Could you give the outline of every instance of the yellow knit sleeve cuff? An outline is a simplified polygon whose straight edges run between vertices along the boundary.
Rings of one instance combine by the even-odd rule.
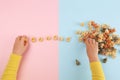
[[[105,80],[104,72],[103,71],[101,63],[98,61],[96,62],[92,62],[91,61],[90,66],[92,73],[92,77],[93,79],[91,80]]]
[[[22,56],[18,55],[17,55],[13,53],[14,54],[11,54],[8,64],[8,66],[15,67],[17,67],[14,69],[18,69],[20,63],[22,58]]]
[[[20,60],[21,60],[22,56],[12,53],[11,55],[11,59]]]
[[[100,62],[98,61],[96,62],[92,62],[90,63],[90,67],[93,73],[103,73],[102,66]]]
[[[10,58],[6,67],[2,76],[2,80],[16,80],[16,78],[18,70],[22,56],[17,55],[15,54],[11,54]]]
[[[94,62],[91,62],[90,65],[91,67],[96,65],[100,65],[102,64],[98,61]]]

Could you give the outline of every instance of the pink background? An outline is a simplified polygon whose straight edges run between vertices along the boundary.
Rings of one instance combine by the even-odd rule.
[[[19,35],[23,35],[24,34],[30,37],[35,37],[39,38],[40,36],[44,37],[50,35],[50,36],[57,35],[58,35],[58,1],[56,0],[0,0],[0,78],[2,74],[5,67],[7,63],[12,50],[13,45],[15,37]],[[24,56],[17,80],[58,80],[58,42],[56,41],[45,41],[42,43],[39,42],[33,43],[30,42],[30,46],[29,50],[25,56]]]

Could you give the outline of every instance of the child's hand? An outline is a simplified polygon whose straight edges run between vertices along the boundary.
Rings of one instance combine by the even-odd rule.
[[[29,42],[27,36],[18,36],[15,41],[13,49],[13,53],[19,55],[21,55],[22,56],[28,48]]]
[[[90,62],[99,61],[98,54],[98,43],[93,39],[87,38],[85,41],[87,52],[88,57]]]

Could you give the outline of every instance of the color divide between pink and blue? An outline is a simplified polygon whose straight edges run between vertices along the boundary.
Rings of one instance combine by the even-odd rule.
[[[0,43],[0,76],[1,77],[5,67],[9,59],[13,44],[16,36],[25,34],[30,37],[37,37],[35,38],[41,37],[57,35],[61,36],[65,38],[67,37],[71,37],[72,38],[71,42],[68,43],[64,41],[60,42],[52,40],[50,41],[45,41],[41,43],[39,42],[34,43],[30,43],[30,47],[28,51],[24,57],[22,61],[18,75],[18,79],[16,80],[91,80],[91,77],[92,78],[88,59],[86,53],[86,49],[84,43],[79,43],[77,38],[79,37],[75,35],[75,30],[87,30],[87,25],[86,23],[90,20],[94,20],[98,22],[99,23],[107,23],[116,28],[117,29],[119,34],[120,34],[120,26],[119,28],[120,22],[120,17],[119,19],[120,13],[119,5],[120,1],[118,0],[111,1],[109,0],[91,0],[93,1],[87,0],[0,0],[0,34],[1,38]],[[106,80],[119,80],[120,78],[119,73],[120,75],[120,55],[118,51],[117,58],[113,60],[110,58],[106,64],[102,64],[104,72],[105,72]],[[81,62],[81,66],[76,66],[75,61],[77,59]],[[84,27],[80,27],[80,22],[84,22],[85,26]],[[98,56],[101,58],[104,56]]]

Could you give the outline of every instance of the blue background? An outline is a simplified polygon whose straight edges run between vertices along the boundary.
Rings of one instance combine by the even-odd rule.
[[[59,35],[66,37],[72,37],[72,41],[70,43],[62,42],[59,43],[59,63],[59,76],[60,74],[59,80],[91,80],[91,72],[89,66],[88,58],[87,58],[85,46],[83,43],[79,43],[77,38],[79,37],[75,34],[76,29],[77,30],[87,30],[87,26],[83,27],[80,27],[80,22],[84,22],[86,23],[90,20],[94,20],[99,23],[101,24],[104,23],[110,24],[111,26],[116,28],[118,33],[120,34],[120,0],[60,0],[59,3]],[[103,68],[105,73],[106,79],[107,80],[120,80],[120,52],[118,52],[117,57],[116,59],[109,58],[107,63],[106,64],[102,63]],[[76,66],[75,63],[75,59],[79,59],[81,63],[81,65],[80,66]],[[103,57],[103,56],[99,56],[101,60]]]

